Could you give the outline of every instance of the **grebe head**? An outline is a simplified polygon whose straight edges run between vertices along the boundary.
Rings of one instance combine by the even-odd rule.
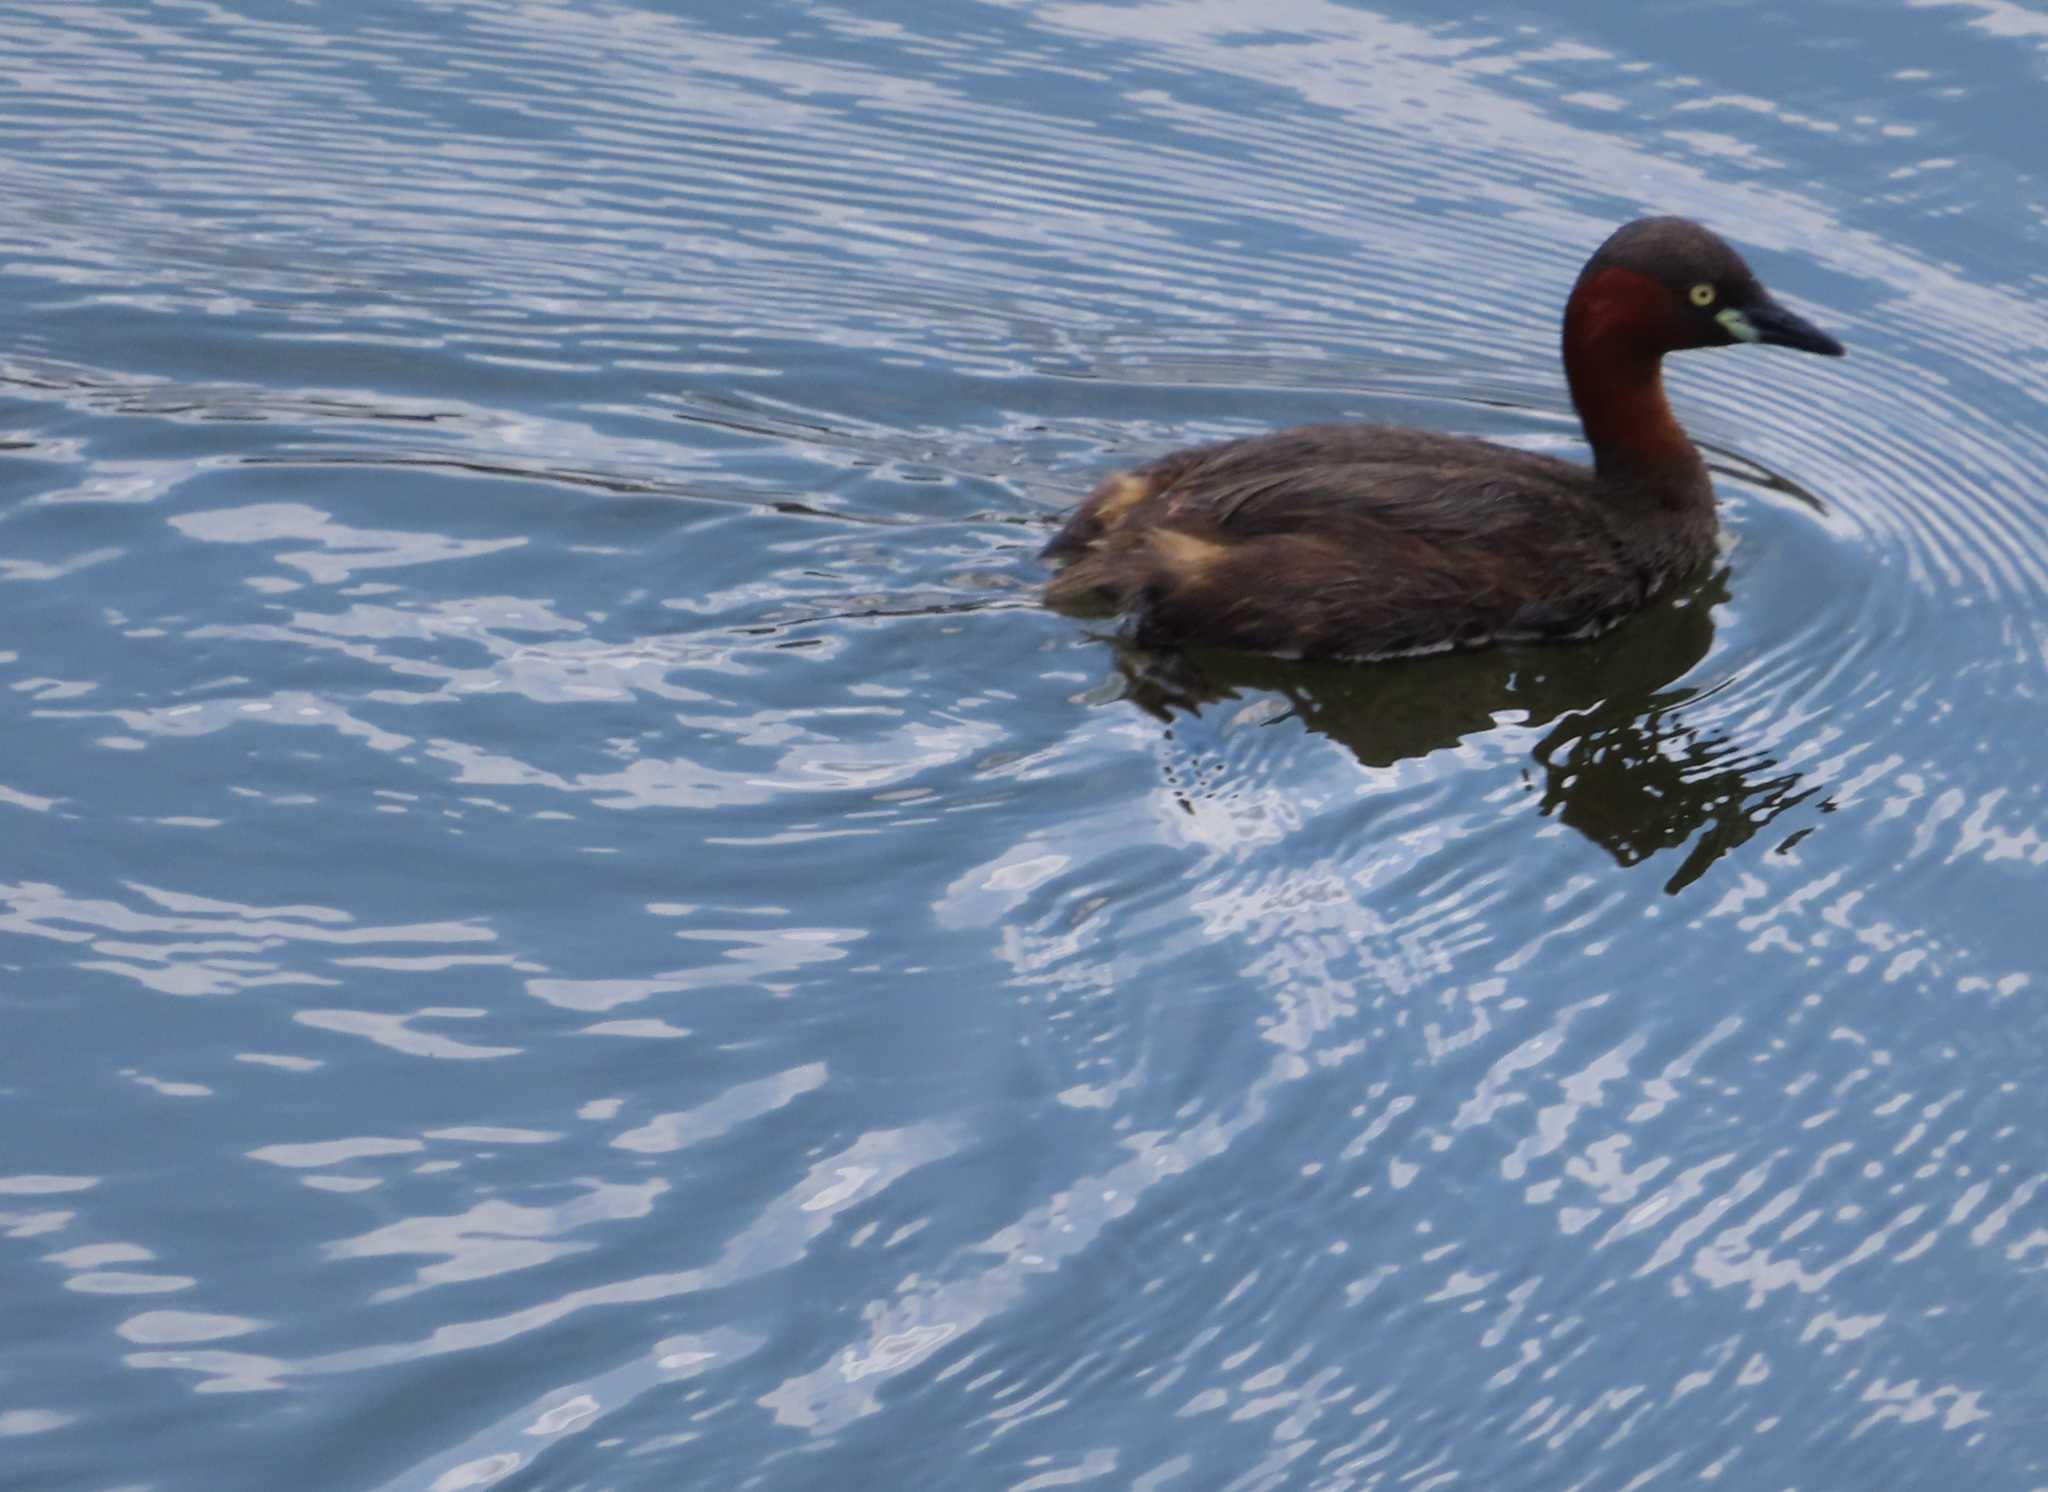
[[[1846,349],[1835,339],[1773,299],[1737,252],[1714,233],[1686,218],[1651,217],[1630,222],[1614,232],[1587,261],[1566,308],[1566,339],[1616,355],[1654,355],[1693,348],[1759,343],[1841,357]]]

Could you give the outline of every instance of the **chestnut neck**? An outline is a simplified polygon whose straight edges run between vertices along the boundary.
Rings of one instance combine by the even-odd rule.
[[[1609,267],[1582,276],[1566,305],[1563,333],[1563,358],[1570,394],[1593,452],[1596,474],[1611,491],[1653,506],[1711,505],[1711,487],[1702,458],[1672,413],[1662,385],[1662,357],[1674,345],[1668,334],[1668,292],[1658,283],[1633,271]]]

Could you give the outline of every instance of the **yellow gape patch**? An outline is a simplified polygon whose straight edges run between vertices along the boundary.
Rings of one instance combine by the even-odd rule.
[[[1715,319],[1732,337],[1745,342],[1756,342],[1761,340],[1761,334],[1742,311],[1731,307],[1716,313]]]

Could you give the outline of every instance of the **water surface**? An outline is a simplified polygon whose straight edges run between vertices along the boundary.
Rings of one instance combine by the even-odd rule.
[[[2043,666],[2048,663],[2048,227],[2037,126],[2048,24],[2014,3],[1864,4],[1773,15],[1735,4],[1474,13],[1310,1],[920,6],[21,4],[0,17],[0,1020],[0,1258],[0,1484],[45,1489],[745,1487],[1234,1488],[2048,1486],[2043,1119]],[[1555,359],[1556,311],[1585,253],[1619,220],[1649,209],[1705,219],[1853,351],[1842,363],[1741,350],[1677,360],[1672,394],[1714,465],[1731,541],[1716,575],[1595,643],[1346,668],[1147,656],[1037,605],[1036,545],[1100,473],[1184,443],[1319,418],[1397,419],[1578,453]]]

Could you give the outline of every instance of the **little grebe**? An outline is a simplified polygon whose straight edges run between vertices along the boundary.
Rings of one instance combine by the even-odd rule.
[[[1841,344],[1774,300],[1735,251],[1709,230],[1679,217],[1644,218],[1617,229],[1586,263],[1565,306],[1562,343],[1567,384],[1595,458],[1590,467],[1471,438],[1366,423],[1310,426],[1183,450],[1102,482],[1043,549],[1062,568],[1046,589],[1050,605],[1082,614],[1131,613],[1138,641],[1153,644],[1191,643],[1302,657],[1366,658],[1595,631],[1699,568],[1713,553],[1718,521],[1707,466],[1671,413],[1661,382],[1665,352],[1758,341],[1838,357]]]

